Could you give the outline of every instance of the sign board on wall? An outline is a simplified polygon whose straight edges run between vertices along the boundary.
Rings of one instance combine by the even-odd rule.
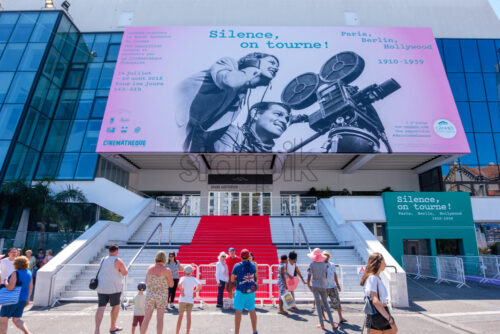
[[[430,255],[438,255],[436,240],[445,239],[452,239],[461,240],[463,255],[477,256],[478,253],[470,197],[470,193],[458,192],[384,192],[383,200],[386,217],[386,231],[388,248],[391,254],[396,260],[400,261],[403,254],[403,241],[411,239],[416,240],[430,240]]]
[[[324,153],[417,153],[460,154],[469,152],[468,145],[431,29],[424,28],[298,27],[129,27],[125,30],[96,151],[104,153],[126,152],[299,152]]]

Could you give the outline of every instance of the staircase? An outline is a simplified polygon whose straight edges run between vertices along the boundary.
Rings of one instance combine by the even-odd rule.
[[[147,268],[154,263],[154,256],[159,249],[168,252],[175,251],[181,263],[209,264],[217,261],[220,251],[227,251],[229,247],[234,247],[238,255],[242,248],[250,249],[259,264],[278,264],[278,255],[287,254],[293,250],[298,254],[298,263],[303,275],[307,279],[307,267],[311,260],[307,256],[308,251],[302,237],[302,245],[293,245],[292,238],[293,234],[289,217],[245,216],[214,216],[188,217],[181,216],[177,220],[172,231],[172,245],[169,245],[169,227],[174,217],[149,217],[128,241],[120,244],[119,256],[128,265],[136,253],[149,236],[158,223],[163,222],[161,244],[158,245],[159,232],[155,233],[149,244],[137,258],[128,275],[126,297],[134,297],[138,283],[144,281]],[[337,270],[342,289],[341,299],[345,301],[362,299],[363,293],[359,283],[360,277],[357,273],[357,267],[363,264],[354,247],[339,244],[335,236],[322,217],[293,217],[296,228],[301,222],[307,235],[311,248],[319,247],[328,250],[332,255],[332,260],[336,265],[345,265]],[[96,275],[100,259],[108,253],[103,248],[90,264],[83,264],[68,271],[67,275],[73,277],[71,284],[67,284],[58,297],[60,301],[96,301],[96,292],[88,289],[89,280]],[[301,300],[311,300],[311,292],[301,283],[296,292],[296,299]],[[275,272],[273,278],[277,278]]]
[[[181,246],[179,250],[178,259],[183,263],[209,264],[217,261],[217,257],[221,251],[227,252],[230,247],[235,248],[237,256],[241,250],[245,248],[252,252],[256,261],[260,264],[277,264],[278,262],[276,247],[273,243],[270,225],[268,216],[203,216],[189,245]]]

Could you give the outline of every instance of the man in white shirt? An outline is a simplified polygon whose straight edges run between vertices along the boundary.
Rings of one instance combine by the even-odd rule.
[[[17,252],[16,248],[11,248],[8,253],[8,257],[1,260],[0,262],[1,284],[4,284],[5,279],[9,279],[7,278],[15,271],[14,266],[14,260],[17,254]]]

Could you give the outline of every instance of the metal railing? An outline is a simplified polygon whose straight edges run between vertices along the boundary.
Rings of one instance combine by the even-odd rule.
[[[285,202],[286,210],[287,208],[287,213],[289,217],[292,227],[292,235],[293,233],[292,240],[293,246],[297,245],[296,244],[295,241],[296,237],[295,235],[296,231],[295,224],[292,217],[289,206],[288,202]],[[299,241],[300,239],[300,233],[299,235]]]
[[[458,288],[465,286],[467,287],[463,260],[459,257],[447,256],[433,256],[411,255],[403,255],[402,258],[405,270],[406,270],[407,274],[411,274],[415,275],[415,279],[426,278],[431,278],[435,279],[435,283],[447,282],[450,283],[456,283]]]
[[[175,217],[170,226],[169,231],[169,245],[172,245],[172,231],[178,217],[189,200],[186,200],[179,209]]]
[[[218,215],[253,215],[286,216],[290,215],[295,216],[319,216],[319,211],[317,206],[318,200],[316,197],[311,197],[296,195],[269,196],[264,193],[236,192],[212,192],[210,196],[191,195],[165,196],[160,196],[156,197],[156,205],[154,213],[157,216],[175,216],[187,199],[188,203],[179,214],[185,216]]]
[[[312,252],[311,247],[310,247],[306,232],[305,231],[303,227],[302,223],[299,223],[299,229],[298,236],[299,246],[303,245],[302,244],[301,239],[301,235],[303,235],[305,241],[309,252]]]
[[[147,239],[141,247],[136,253],[130,262],[127,266],[127,270],[128,272],[136,260],[150,241],[156,232],[159,231],[158,236],[158,245],[161,245],[162,229],[163,223],[160,222],[155,228]],[[127,285],[128,275],[124,277],[124,280],[122,288],[122,307],[124,310],[127,306],[128,304],[128,300],[126,297],[126,293],[125,295]]]

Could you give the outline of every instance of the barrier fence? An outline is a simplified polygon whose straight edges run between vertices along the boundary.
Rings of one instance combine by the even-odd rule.
[[[96,292],[88,289],[88,285],[91,278],[95,277],[100,264],[66,264],[52,277],[51,286],[51,306],[60,301],[93,301],[97,298]],[[362,274],[361,265],[336,265],[338,280],[341,287],[340,298],[345,301],[363,301],[363,289],[359,284]],[[279,298],[278,277],[278,265],[258,264],[258,289],[256,293],[256,301],[261,304],[268,303],[276,304]],[[203,303],[214,303],[217,299],[218,286],[215,277],[215,265],[193,266],[194,270],[192,276],[196,277],[202,285],[202,290],[196,293],[195,301],[200,303],[202,308]],[[143,264],[138,263],[130,265],[129,274],[123,279],[123,306],[127,307],[133,299],[137,292],[137,285],[145,280],[146,272],[150,264]],[[310,302],[314,300],[312,293],[307,286],[300,281],[299,285],[294,292],[296,300]],[[308,265],[297,265],[305,280],[307,281],[307,271]],[[185,275],[179,270],[179,279]],[[180,290],[178,288],[176,298],[179,298]],[[223,297],[228,297],[226,288]]]
[[[500,283],[500,261],[498,256],[484,255],[486,256],[432,256],[410,255],[403,255],[403,262],[406,272],[409,274],[415,275],[415,279],[424,278],[435,278],[437,283],[445,282],[456,283],[457,287],[468,286],[465,280],[473,280],[482,283]]]

